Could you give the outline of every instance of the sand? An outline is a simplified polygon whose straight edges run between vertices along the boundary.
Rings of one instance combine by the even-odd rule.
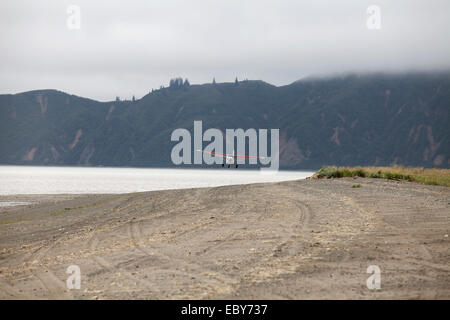
[[[32,202],[27,205],[0,208],[0,299],[450,299],[450,188],[376,179],[338,179],[313,179],[285,182],[114,195],[20,195],[0,197],[0,201]],[[72,265],[79,266],[81,273],[81,289],[67,289],[67,268]],[[369,289],[367,267],[377,265],[380,269],[381,289]],[[361,187],[351,188],[358,183]]]

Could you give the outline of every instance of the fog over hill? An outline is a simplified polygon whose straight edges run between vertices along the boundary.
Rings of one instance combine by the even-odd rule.
[[[450,4],[449,0],[376,0],[342,0],[296,1],[288,0],[228,1],[200,0],[193,1],[177,0],[129,0],[125,3],[120,0],[63,0],[59,1],[47,0],[0,1],[0,32],[3,46],[0,52],[0,93],[16,93],[41,88],[53,88],[105,102],[117,96],[128,98],[145,95],[150,88],[156,88],[177,76],[188,77],[192,85],[210,82],[214,76],[218,82],[233,81],[236,76],[240,79],[262,79],[278,86],[287,85],[298,79],[313,75],[325,75],[344,72],[389,72],[450,70],[449,18]]]
[[[170,140],[171,131],[178,128],[192,129],[194,120],[203,120],[203,130],[210,128],[256,128],[280,128],[280,166],[286,169],[317,168],[325,164],[346,165],[389,165],[393,164],[449,168],[450,164],[450,128],[449,124],[450,96],[450,73],[417,73],[350,75],[327,78],[309,78],[284,86],[277,87],[262,81],[241,81],[237,83],[211,83],[199,85],[174,85],[151,92],[140,99],[129,101],[99,102],[55,90],[38,90],[15,94],[0,94],[0,160],[1,164],[117,166],[172,166],[170,158],[171,149],[176,143]]]

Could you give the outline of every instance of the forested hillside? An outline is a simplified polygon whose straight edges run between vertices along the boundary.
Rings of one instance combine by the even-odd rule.
[[[279,88],[262,81],[241,81],[237,83],[217,83],[194,85],[176,80],[168,87],[153,91],[141,99],[130,101],[99,102],[52,90],[40,90],[11,95],[0,95],[0,164],[56,165],[153,166],[171,166],[170,153],[175,142],[170,141],[171,132],[177,128],[192,129],[194,120],[203,120],[203,130],[210,128],[280,128],[280,163],[282,168],[317,168],[323,165],[389,165],[394,164],[450,168],[450,127],[448,119],[450,107],[450,74],[415,74],[397,75],[353,75],[322,79],[305,79]]]

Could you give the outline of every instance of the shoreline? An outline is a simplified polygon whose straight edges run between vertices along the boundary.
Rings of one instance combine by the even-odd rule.
[[[423,185],[411,182],[364,178],[341,178],[337,179],[304,179],[292,181],[144,192],[123,194],[33,195],[16,195],[7,197],[37,197],[40,202],[25,206],[0,207],[0,299],[310,299],[450,299],[450,255],[448,251],[450,224],[450,191],[447,187]],[[82,277],[81,290],[69,290],[64,286],[68,276],[65,272],[69,265],[79,265]],[[366,268],[377,264],[381,270],[381,290],[368,290]]]
[[[66,194],[119,194],[165,190],[174,190],[190,188],[199,188],[256,183],[290,181],[308,177],[315,173],[311,171],[301,171],[295,172],[289,171],[270,173],[249,170],[221,169],[206,171],[198,169],[194,170],[180,170],[170,169],[166,170],[154,169],[140,169],[76,168],[41,168],[29,167],[25,170],[12,170],[0,167],[0,174],[3,183],[0,187],[0,197],[9,195]]]

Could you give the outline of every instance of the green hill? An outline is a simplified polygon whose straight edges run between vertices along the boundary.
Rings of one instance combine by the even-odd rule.
[[[242,81],[237,84],[229,83],[173,86],[154,91],[136,101],[99,102],[52,90],[40,90],[11,95],[0,95],[0,164],[58,165],[151,166],[171,166],[170,151],[175,143],[170,141],[170,133],[177,128],[192,129],[194,120],[203,120],[203,128],[280,128],[280,161],[282,168],[317,168],[323,165],[353,166],[358,165],[372,165],[381,166],[395,164],[446,168],[450,167],[450,127],[448,119],[450,107],[450,74],[411,73],[399,75],[352,75],[323,79],[305,79],[286,86],[276,87],[261,81]]]

